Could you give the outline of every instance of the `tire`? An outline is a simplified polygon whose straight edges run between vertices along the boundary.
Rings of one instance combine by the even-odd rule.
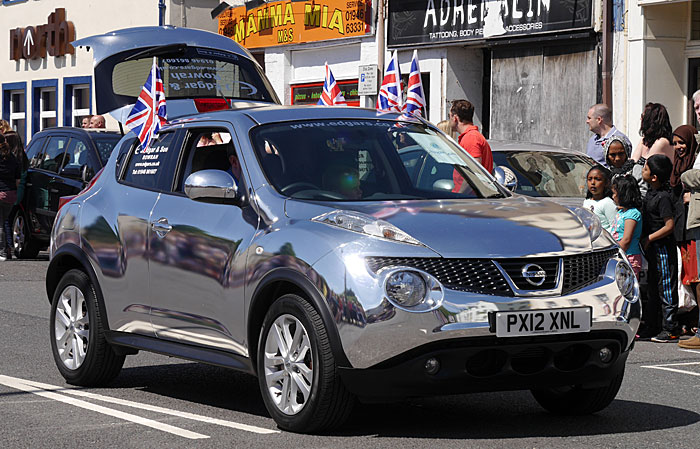
[[[343,424],[351,413],[355,400],[354,396],[346,390],[340,379],[326,329],[318,312],[305,298],[289,293],[276,300],[266,314],[261,331],[258,347],[257,369],[259,384],[267,410],[281,429],[303,433],[310,433],[330,430]],[[279,338],[285,340],[281,345]],[[285,338],[284,330],[288,331]]]
[[[31,234],[25,214],[19,209],[14,216],[12,222],[12,249],[13,253],[17,258],[24,259],[31,259],[36,258],[41,248],[37,241],[31,237]]]
[[[84,386],[93,386],[104,385],[117,376],[123,366],[125,355],[117,355],[105,339],[103,326],[99,312],[95,290],[88,276],[82,271],[74,269],[67,272],[61,279],[55,291],[51,306],[50,319],[50,337],[52,353],[56,364],[61,374],[69,384]]]
[[[585,415],[594,413],[604,409],[613,401],[617,394],[623,381],[624,371],[614,378],[611,381],[607,386],[597,388],[587,389],[577,386],[558,388],[532,390],[532,393],[537,402],[545,409],[552,413],[560,415]]]

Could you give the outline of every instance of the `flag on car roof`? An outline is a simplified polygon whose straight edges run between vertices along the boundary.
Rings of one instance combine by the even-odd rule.
[[[317,104],[320,105],[332,106],[339,105],[347,105],[346,101],[326,61],[325,66],[325,79],[322,94]]]
[[[163,82],[157,62],[156,58],[154,58],[152,67],[148,77],[134,106],[126,120],[125,125],[137,135],[143,148],[146,148],[150,143],[154,135],[158,133],[161,127],[167,123],[166,104]]]
[[[381,112],[402,112],[402,93],[403,89],[396,51],[394,51],[393,55],[387,66],[380,90],[377,100],[376,109]]]
[[[426,104],[422,83],[417,50],[414,50],[411,65],[411,69],[408,82],[407,95],[406,102],[403,107],[404,114],[422,116],[422,111]]]

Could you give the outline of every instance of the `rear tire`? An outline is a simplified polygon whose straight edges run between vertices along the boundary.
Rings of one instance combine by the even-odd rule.
[[[104,385],[119,374],[126,356],[117,354],[106,340],[98,306],[95,290],[88,276],[82,271],[74,269],[67,272],[61,279],[54,293],[50,316],[50,333],[51,347],[55,362],[61,374],[69,384],[84,386]]]
[[[531,391],[537,402],[544,408],[552,413],[560,415],[585,415],[594,413],[604,409],[614,400],[621,386],[624,375],[624,371],[611,380],[607,386],[589,389],[585,389],[578,386],[565,387],[561,388],[541,389]]]
[[[260,388],[267,410],[281,429],[295,432],[308,433],[331,430],[343,424],[351,413],[355,400],[354,396],[348,392],[340,379],[326,329],[318,312],[305,298],[289,293],[275,301],[265,316],[258,345],[257,369]]]
[[[36,258],[41,248],[37,241],[31,237],[31,233],[29,227],[26,216],[21,210],[17,210],[12,220],[12,251],[16,258],[23,259],[31,259]]]

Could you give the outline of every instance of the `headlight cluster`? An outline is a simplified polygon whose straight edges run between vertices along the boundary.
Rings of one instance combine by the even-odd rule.
[[[439,281],[429,274],[415,269],[398,268],[390,271],[384,274],[384,288],[386,296],[391,303],[397,307],[407,311],[416,312],[423,312],[432,310],[439,307],[442,303],[444,295],[444,291]]]
[[[371,216],[357,212],[336,210],[313,218],[312,220],[351,231],[389,240],[416,245],[423,245],[419,241],[409,235],[397,227],[386,221],[377,219]]]
[[[619,261],[615,268],[615,279],[618,287],[622,295],[630,302],[635,303],[639,298],[639,285],[634,272],[626,260]]]

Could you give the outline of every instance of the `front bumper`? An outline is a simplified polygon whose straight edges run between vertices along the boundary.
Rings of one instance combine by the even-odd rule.
[[[486,337],[452,340],[428,344],[386,361],[374,367],[365,369],[340,368],[340,375],[347,388],[357,396],[371,398],[396,398],[493,391],[547,388],[572,385],[581,385],[588,388],[605,386],[623,370],[629,352],[627,334],[620,331],[597,331],[584,334],[574,334],[555,336],[522,337],[504,340],[493,337]],[[439,369],[431,375],[426,368],[426,361],[432,358],[439,360]],[[600,360],[599,352],[604,346],[612,350],[612,359],[606,363]]]

